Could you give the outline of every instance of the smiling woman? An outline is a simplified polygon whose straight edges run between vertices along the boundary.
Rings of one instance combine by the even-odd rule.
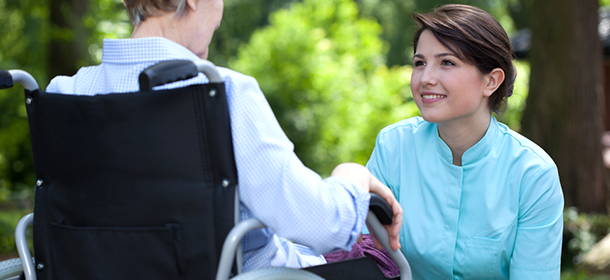
[[[412,74],[411,86],[414,99],[424,119],[430,122],[451,126],[468,125],[474,122],[482,122],[481,129],[477,134],[480,138],[485,131],[491,115],[489,113],[489,98],[504,80],[504,71],[498,67],[488,74],[481,74],[476,67],[464,61],[456,54],[439,42],[430,31],[427,30],[421,33],[418,45],[423,47],[414,56],[414,70]],[[440,130],[441,135],[445,131]]]
[[[516,74],[513,66],[509,39],[499,23],[484,10],[465,5],[445,5],[428,14],[414,14],[419,27],[414,39],[414,68],[411,81],[411,90],[422,117],[407,119],[387,127],[379,133],[375,147],[367,166],[375,176],[391,188],[404,210],[400,240],[403,252],[412,265],[414,279],[559,279],[562,230],[563,197],[556,166],[551,158],[536,144],[496,121],[491,112],[500,112],[512,91]]]

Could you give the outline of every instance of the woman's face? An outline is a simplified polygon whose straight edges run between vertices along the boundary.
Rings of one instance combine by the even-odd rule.
[[[491,113],[488,104],[488,98],[491,94],[485,87],[487,83],[488,75],[482,75],[475,66],[468,64],[461,60],[451,51],[438,41],[430,31],[425,30],[420,36],[417,46],[417,51],[413,59],[414,68],[411,79],[411,88],[414,99],[424,119],[429,122],[441,124],[449,124],[458,122],[466,125],[471,121]]]

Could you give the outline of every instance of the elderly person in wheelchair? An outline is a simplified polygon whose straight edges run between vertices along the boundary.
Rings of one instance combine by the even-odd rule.
[[[124,0],[125,5],[134,25],[131,39],[105,39],[101,65],[81,68],[73,77],[59,76],[50,81],[46,94],[33,85],[28,74],[13,70],[0,72],[0,88],[11,86],[13,81],[24,83],[37,177],[34,235],[35,263],[28,263],[29,256],[22,256],[26,279],[224,279],[230,275],[268,267],[298,268],[325,264],[322,253],[349,249],[358,240],[367,214],[372,193],[380,202],[370,202],[386,210],[385,231],[377,234],[393,257],[400,258],[398,234],[402,220],[402,210],[390,190],[361,165],[350,163],[339,164],[325,180],[303,165],[294,153],[292,144],[282,131],[256,81],[252,78],[224,68],[217,68],[207,61],[208,47],[214,31],[221,24],[223,0]],[[240,252],[233,268],[233,250]]]

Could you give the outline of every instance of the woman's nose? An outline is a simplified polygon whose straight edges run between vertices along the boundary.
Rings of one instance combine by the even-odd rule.
[[[423,85],[435,85],[438,81],[438,79],[436,71],[433,66],[426,66],[422,71],[420,79],[420,83]]]

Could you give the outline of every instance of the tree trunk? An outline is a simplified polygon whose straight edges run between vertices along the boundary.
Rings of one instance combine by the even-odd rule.
[[[51,30],[50,34],[48,60],[48,74],[51,78],[57,75],[71,75],[75,74],[79,66],[83,66],[87,62],[87,46],[88,32],[83,23],[83,18],[87,11],[89,0],[49,0]]]
[[[528,55],[531,65],[530,88],[526,108],[522,121],[522,132],[548,152],[557,164],[567,206],[576,206],[581,211],[607,213],[607,171],[602,162],[602,149],[601,138],[603,130],[604,105],[602,70],[602,50],[597,31],[598,17],[598,0],[535,0],[532,4],[530,19],[532,34],[531,48]]]

